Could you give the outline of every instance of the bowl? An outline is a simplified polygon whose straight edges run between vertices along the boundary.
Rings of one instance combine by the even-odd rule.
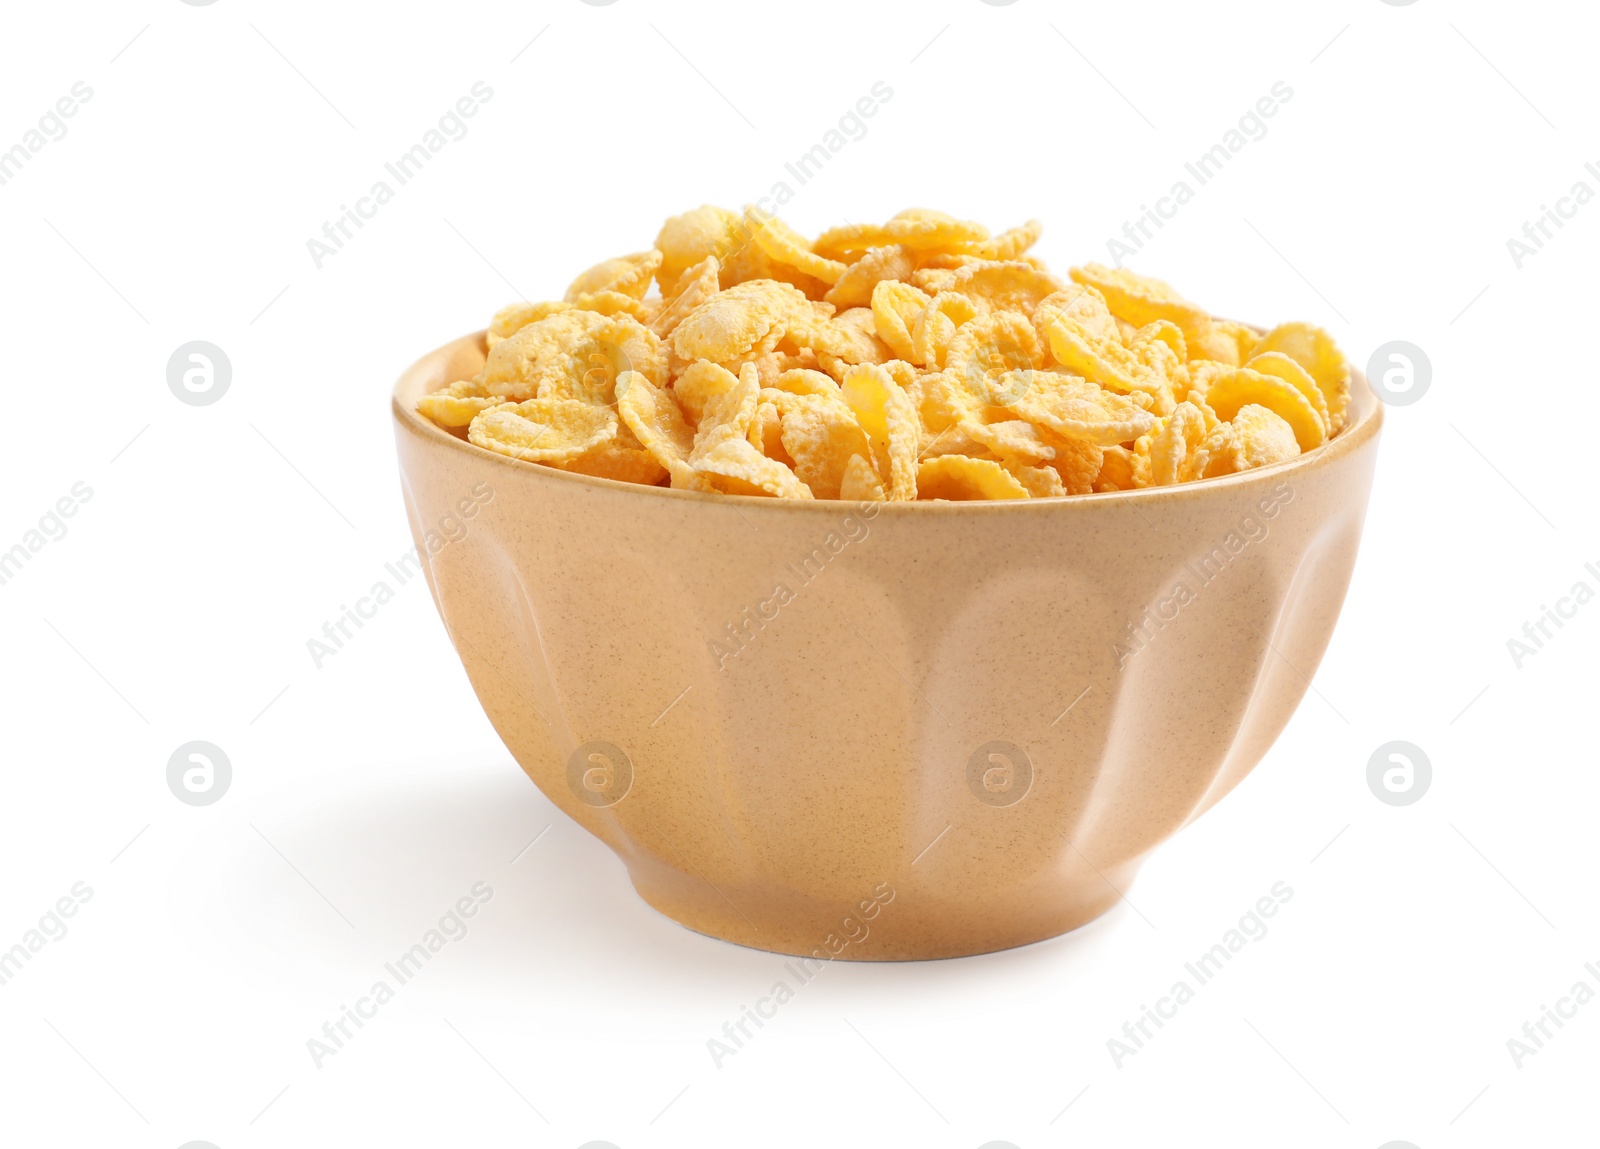
[[[518,763],[549,799],[618,854],[641,898],[674,921],[713,937],[816,961],[932,959],[999,950],[1063,934],[1114,907],[1150,850],[1225,796],[1261,759],[1296,709],[1330,639],[1355,561],[1378,447],[1382,408],[1354,372],[1351,425],[1324,447],[1283,464],[1186,485],[1055,499],[954,503],[865,504],[725,496],[634,485],[559,471],[481,450],[417,415],[416,398],[480,369],[486,348],[482,332],[443,345],[403,373],[392,399],[406,511],[436,605],[486,714]]]

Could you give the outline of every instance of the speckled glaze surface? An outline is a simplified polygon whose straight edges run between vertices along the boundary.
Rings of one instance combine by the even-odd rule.
[[[417,362],[398,382],[393,403],[404,498],[435,601],[485,712],[523,769],[552,801],[621,856],[640,895],[660,912],[701,933],[780,953],[863,960],[940,958],[1004,949],[1061,934],[1111,909],[1150,850],[1226,795],[1261,758],[1295,711],[1331,635],[1355,561],[1377,452],[1382,409],[1357,375],[1352,425],[1326,447],[1286,464],[1198,484],[1064,499],[944,504],[860,504],[711,496],[571,475],[481,451],[415,415],[417,396],[475,373],[485,356],[481,334],[454,341]]]

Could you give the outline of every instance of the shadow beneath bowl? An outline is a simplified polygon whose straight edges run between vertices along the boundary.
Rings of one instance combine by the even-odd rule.
[[[319,997],[329,982],[362,984],[421,940],[480,881],[493,892],[475,908],[464,935],[449,942],[416,982],[442,994],[535,1009],[599,996],[672,1004],[672,1012],[720,1015],[766,991],[777,977],[792,977],[794,959],[696,934],[654,911],[635,892],[617,855],[554,807],[509,760],[477,758],[358,768],[326,777],[314,799],[304,788],[280,793],[249,815],[273,849],[248,832],[234,838],[233,867],[224,884],[231,929],[215,929],[206,948],[215,952],[220,934],[235,934],[233,945],[261,975],[283,984],[315,980]],[[815,976],[832,989],[806,993],[845,1008],[867,997],[924,999],[928,991],[980,995],[998,978],[1007,983],[1059,977],[1118,944],[1119,931],[1147,929],[1129,908],[1121,904],[1109,914],[1061,937],[993,954],[920,962],[831,962]],[[289,860],[330,904],[322,905],[284,866]],[[892,903],[874,928],[893,929]]]

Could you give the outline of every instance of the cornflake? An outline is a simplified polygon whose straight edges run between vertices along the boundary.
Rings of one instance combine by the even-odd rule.
[[[573,279],[559,300],[513,303],[492,316],[483,369],[419,399],[418,412],[451,434],[511,459],[596,477],[710,494],[869,501],[1059,498],[1193,482],[1280,463],[1322,446],[1350,422],[1350,367],[1330,335],[1312,323],[1288,322],[1266,332],[1211,315],[1160,280],[1091,262],[1055,276],[1032,251],[1043,230],[1035,219],[999,232],[929,209],[908,209],[885,222],[836,226],[811,239],[754,206],[738,212],[707,205],[668,219],[648,250],[601,261]]]

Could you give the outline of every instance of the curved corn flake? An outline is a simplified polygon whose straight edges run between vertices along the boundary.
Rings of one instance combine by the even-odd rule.
[[[1095,492],[1135,489],[1132,458],[1132,453],[1128,447],[1117,445],[1102,448],[1101,464],[1092,481],[1091,489]]]
[[[846,268],[823,298],[841,309],[863,306],[870,306],[874,290],[879,282],[886,280],[904,280],[916,269],[911,250],[902,245],[894,244],[870,249],[857,261]]]
[[[445,428],[458,428],[468,426],[478,414],[489,408],[503,404],[506,400],[488,394],[481,379],[457,381],[440,390],[424,396],[417,402],[417,410],[436,424]]]
[[[665,300],[660,310],[648,325],[660,339],[667,339],[681,322],[697,308],[708,301],[720,291],[719,266],[716,256],[709,256],[699,263],[688,269],[679,278],[676,291],[670,298]]]
[[[744,222],[756,242],[769,258],[829,284],[835,284],[847,271],[847,264],[816,255],[807,240],[774,215],[766,214],[752,205],[745,208]]]
[[[1160,319],[1170,320],[1182,330],[1187,340],[1198,340],[1210,326],[1210,317],[1204,310],[1187,301],[1165,282],[1136,274],[1124,268],[1110,268],[1091,263],[1070,269],[1069,275],[1076,282],[1094,287],[1100,292],[1112,314],[1138,328]]]
[[[923,461],[918,465],[916,475],[917,493],[920,498],[959,501],[1026,498],[1029,494],[1027,487],[997,462],[958,455],[946,455]]]
[[[694,434],[671,392],[655,387],[644,375],[629,371],[619,378],[616,386],[618,414],[639,442],[668,473],[675,489],[710,490],[710,484],[690,467],[688,459],[694,444]]]
[[[572,308],[572,304],[562,301],[547,301],[538,303],[519,302],[504,307],[493,316],[487,331],[487,344],[490,349],[528,324]]]
[[[1265,374],[1275,376],[1291,384],[1304,395],[1316,411],[1326,427],[1332,425],[1326,399],[1318,385],[1301,365],[1282,352],[1268,351],[1253,356],[1245,365],[1249,369]]]
[[[948,351],[960,327],[977,316],[980,310],[974,300],[955,292],[942,292],[934,296],[918,317],[912,331],[911,345],[913,362],[920,362],[931,368],[940,369],[945,368]]]
[[[972,253],[980,258],[988,260],[1007,261],[1016,260],[1035,244],[1042,235],[1043,225],[1039,220],[1028,220],[1022,225],[1009,229],[975,245]]]
[[[1247,325],[1234,321],[1213,318],[1211,324],[1212,331],[1224,335],[1232,340],[1242,363],[1258,352],[1257,345],[1261,338],[1260,333]]]
[[[1247,404],[1230,420],[1239,445],[1239,470],[1264,466],[1294,458],[1301,453],[1293,428],[1281,417],[1269,408],[1255,404]]]
[[[876,335],[902,360],[917,361],[912,342],[912,332],[918,318],[932,300],[931,296],[912,285],[895,280],[882,280],[874,287],[870,305],[874,318]]]
[[[1326,427],[1312,404],[1293,384],[1275,376],[1263,374],[1248,368],[1237,368],[1216,378],[1206,390],[1205,400],[1221,421],[1228,422],[1247,404],[1256,404],[1272,410],[1285,420],[1292,429],[1302,451],[1307,451],[1321,445],[1326,439]]]
[[[886,502],[887,495],[882,482],[868,459],[862,455],[854,455],[846,464],[839,495],[839,499],[860,502]]]
[[[1032,322],[1022,313],[1001,311],[974,318],[957,329],[946,355],[945,371],[954,376],[977,401],[987,403],[989,383],[1009,373],[1024,373],[1043,366],[1044,355]]]
[[[919,460],[949,455],[964,455],[975,458],[993,458],[992,452],[982,443],[968,435],[969,429],[980,424],[974,419],[951,424],[942,430],[936,432],[923,425],[918,456]]]
[[[1237,366],[1210,360],[1191,359],[1186,365],[1189,375],[1191,394],[1188,398],[1193,399],[1193,392],[1199,393],[1202,397],[1211,384],[1218,378],[1231,373]]]
[[[697,427],[689,462],[699,470],[699,458],[720,445],[736,440],[747,440],[758,402],[760,389],[757,373],[753,367],[747,367],[728,390],[711,398],[705,407]]]
[[[655,240],[655,248],[662,253],[662,261],[655,274],[663,297],[671,297],[679,288],[679,279],[685,271],[712,256],[720,262],[749,241],[741,217],[732,211],[711,205],[703,206],[666,220]]]
[[[847,225],[825,231],[812,245],[812,250],[820,256],[837,259],[875,247],[896,244],[915,250],[968,251],[975,245],[989,238],[988,230],[979,224],[919,209],[912,209],[881,225]]]
[[[468,434],[469,441],[482,448],[525,461],[547,463],[570,461],[615,438],[618,430],[617,418],[608,408],[576,400],[535,398],[518,403],[508,403],[483,411],[471,423]]]
[[[702,422],[707,406],[718,397],[734,389],[739,383],[738,376],[724,367],[706,360],[699,360],[689,366],[673,384],[674,395],[690,423],[697,426]]]
[[[793,462],[793,471],[817,498],[838,498],[849,461],[853,456],[864,456],[873,453],[869,439],[857,422],[851,410],[841,398],[784,393],[778,404],[781,415],[781,445]]]
[[[567,289],[564,298],[567,302],[576,302],[581,296],[609,292],[615,292],[641,300],[664,259],[662,252],[653,248],[648,251],[635,253],[603,261],[580,274]]]
[[[997,311],[1014,311],[1030,317],[1042,301],[1063,290],[1066,286],[1059,278],[1028,263],[1017,261],[983,261],[970,264],[953,271],[948,290],[958,292],[986,309]]]
[[[779,461],[792,468],[794,460],[788,454],[781,441],[781,421],[778,406],[769,400],[758,399],[756,411],[746,438],[763,455]]]
[[[1254,355],[1275,351],[1284,353],[1305,369],[1324,395],[1329,415],[1329,434],[1337,434],[1347,424],[1350,390],[1350,371],[1348,363],[1332,337],[1324,329],[1308,323],[1292,322],[1276,326],[1258,341],[1251,350]]]
[[[678,323],[671,336],[671,348],[681,359],[726,362],[755,351],[760,355],[772,350],[788,324],[808,321],[812,313],[804,295],[793,287],[776,281],[762,279],[736,284],[704,302]],[[777,331],[769,346],[761,346],[776,327]]]
[[[780,373],[770,386],[779,390],[796,395],[813,395],[833,398],[842,402],[842,392],[838,383],[824,372],[808,369],[791,369]]]
[[[1003,420],[998,422],[986,424],[971,421],[963,422],[958,429],[972,440],[982,445],[1003,462],[1014,460],[1031,464],[1040,463],[1053,459],[1056,451],[1033,425],[1023,420]]]
[[[953,288],[956,278],[956,269],[947,267],[923,265],[910,275],[908,280],[912,285],[931,295]]]
[[[1128,348],[1138,354],[1142,348],[1154,348],[1158,345],[1166,350],[1161,357],[1164,373],[1172,374],[1181,369],[1189,359],[1185,337],[1177,325],[1168,320],[1157,320],[1136,330],[1126,342]]]
[[[811,300],[821,300],[830,287],[828,283],[769,256],[751,235],[746,242],[721,259],[720,281],[724,289],[751,281],[766,280],[783,283],[794,288]]]
[[[1059,472],[1053,467],[1031,465],[1016,459],[1004,458],[999,461],[1001,466],[1027,490],[1029,497],[1037,498],[1065,496],[1069,493]]]
[[[1189,349],[1190,356],[1196,359],[1207,359],[1238,367],[1249,358],[1258,339],[1256,332],[1241,324],[1231,321],[1213,319],[1208,330],[1193,342]]]
[[[1055,455],[1047,465],[1056,471],[1067,495],[1091,494],[1098,475],[1102,472],[1104,454],[1109,451],[1124,450],[1120,447],[1105,447],[1079,439],[1060,437],[1046,430],[1041,436],[1055,448]]]
[[[920,425],[916,409],[906,392],[883,367],[876,365],[858,365],[848,370],[842,385],[844,400],[871,442],[874,451],[883,461],[879,471],[887,475],[890,501],[906,501],[916,498],[916,464],[920,442]]]
[[[1124,346],[1120,339],[1109,339],[1093,334],[1064,310],[1041,307],[1036,314],[1036,323],[1047,341],[1053,359],[1064,368],[1104,387],[1123,393],[1141,390],[1147,372],[1137,355]]]
[[[607,316],[591,311],[575,309],[554,314],[526,325],[490,350],[482,375],[487,393],[513,402],[531,398],[574,398],[609,404],[614,400],[614,379],[625,370],[640,370],[658,384],[665,383],[667,364],[661,343],[651,332],[629,316]]]
[[[1206,421],[1200,410],[1192,404],[1185,402],[1177,405],[1172,414],[1162,419],[1151,432],[1139,438],[1135,452],[1148,458],[1149,485],[1158,486],[1171,485],[1194,477],[1192,459],[1207,434]]]
[[[1101,445],[1111,445],[1133,440],[1150,429],[1156,418],[1127,397],[1105,389],[1079,376],[1048,371],[1033,371],[1024,381],[1008,375],[990,384],[991,399],[998,405],[1004,406],[1016,416],[1063,436]]]
[[[658,485],[669,474],[649,451],[645,449],[625,422],[617,420],[617,435],[572,459],[551,461],[547,465],[566,471],[637,485]]]
[[[1121,343],[1123,339],[1117,321],[1107,308],[1104,299],[1096,289],[1078,284],[1074,284],[1043,298],[1032,312],[1032,317],[1041,341],[1048,340],[1043,324],[1054,315],[1074,321],[1092,343],[1110,342]]]
[[[968,422],[982,422],[983,409],[991,402],[986,385],[982,380],[969,379],[954,371],[946,371],[919,377],[914,387],[908,389],[908,394],[913,394],[920,421],[927,432],[935,434]],[[974,390],[974,382],[985,388],[981,391]]]
[[[647,325],[655,313],[655,307],[650,303],[618,291],[604,290],[599,292],[582,294],[572,301],[572,306],[579,309],[593,311],[608,316],[625,314]]]
[[[793,333],[792,338],[802,341],[820,356],[827,354],[847,364],[882,363],[892,357],[891,349],[875,334],[876,320],[873,312],[867,308],[852,308],[836,317],[812,324],[802,332]]]
[[[698,456],[694,466],[702,475],[709,476],[717,489],[730,494],[769,495],[785,498],[810,499],[814,497],[809,488],[784,464],[763,455],[745,438],[736,438],[721,442]]]

